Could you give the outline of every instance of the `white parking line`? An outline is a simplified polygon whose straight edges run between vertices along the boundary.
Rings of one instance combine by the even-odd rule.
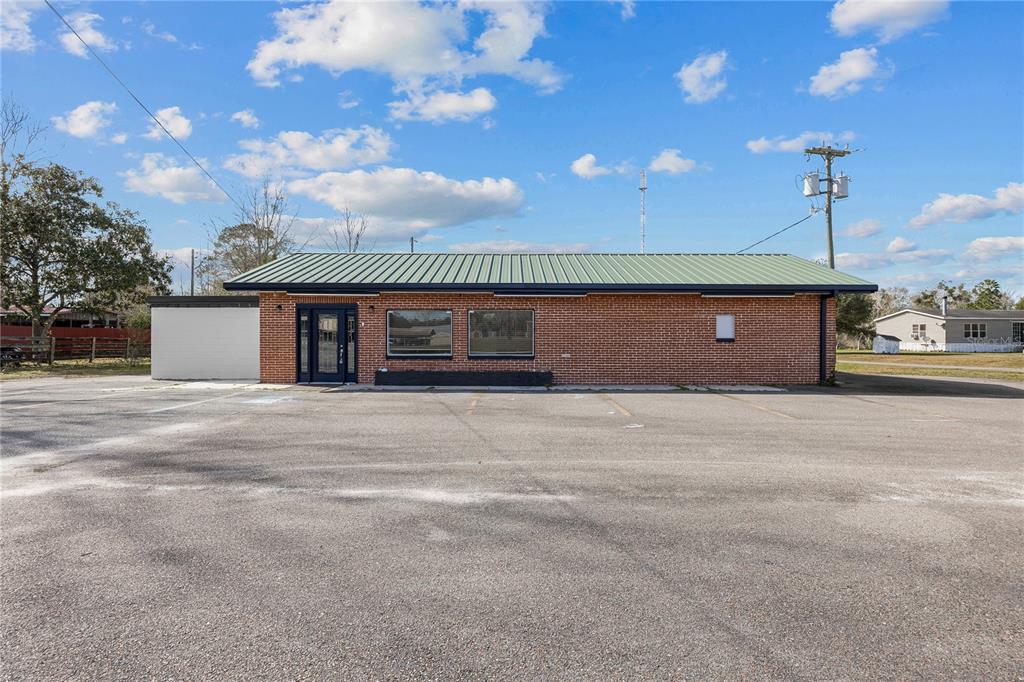
[[[230,394],[187,403],[185,403],[144,411],[140,413],[150,414],[163,412],[192,406],[228,398],[237,396],[246,393],[245,391],[241,391]]]

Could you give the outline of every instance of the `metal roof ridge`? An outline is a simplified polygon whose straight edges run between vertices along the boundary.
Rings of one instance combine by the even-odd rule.
[[[461,256],[506,255],[525,256],[547,256],[564,255],[587,256],[597,255],[604,256],[725,256],[748,257],[769,256],[776,257],[787,256],[803,260],[807,259],[789,253],[775,252],[753,253],[713,252],[639,252],[535,252],[531,251],[509,252],[494,251],[468,252],[420,252],[416,253],[385,251],[380,251],[356,253],[324,251],[296,251],[281,257],[315,255],[349,256],[362,257],[389,255],[413,257],[434,256],[440,255],[448,257]]]

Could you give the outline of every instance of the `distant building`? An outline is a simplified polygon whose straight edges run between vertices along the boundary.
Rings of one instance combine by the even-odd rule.
[[[1014,310],[994,310],[948,309],[944,304],[941,309],[909,308],[874,319],[877,335],[898,341],[900,350],[918,351],[981,352],[1010,352],[1024,350],[1024,311]]]
[[[54,327],[97,328],[119,328],[121,324],[119,316],[114,312],[93,313],[69,309],[64,309],[57,313],[57,318],[53,325]],[[0,319],[3,325],[20,326],[31,326],[31,319],[20,310],[14,307],[0,308]],[[49,319],[56,309],[52,306],[46,306],[43,311],[43,320]]]

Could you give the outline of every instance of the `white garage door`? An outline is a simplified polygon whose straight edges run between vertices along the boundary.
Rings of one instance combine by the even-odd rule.
[[[153,306],[152,311],[151,345],[152,359],[152,378],[157,379],[259,379],[259,307],[161,307]]]

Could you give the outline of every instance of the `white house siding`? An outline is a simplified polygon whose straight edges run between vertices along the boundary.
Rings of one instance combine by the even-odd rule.
[[[875,322],[876,334],[894,337],[902,342],[919,341],[911,339],[912,325],[917,324],[926,324],[926,345],[943,344],[947,341],[946,331],[943,327],[944,323],[941,319],[913,311],[906,311]]]
[[[151,328],[152,375],[154,379],[214,379],[259,380],[259,307],[161,307],[153,306]]]
[[[964,336],[964,323],[981,323],[986,325],[986,335],[984,342],[990,344],[1012,344],[1012,325],[1013,321],[1024,322],[1024,313],[1019,318],[1013,319],[974,318],[970,319],[960,318],[946,318],[946,342],[950,344],[970,344],[975,342]]]

